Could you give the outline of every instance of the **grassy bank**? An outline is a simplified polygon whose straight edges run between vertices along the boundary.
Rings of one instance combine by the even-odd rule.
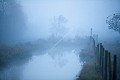
[[[76,80],[102,80],[101,76],[97,73],[95,65],[95,63],[87,63],[83,65],[83,70],[82,68],[81,72]]]

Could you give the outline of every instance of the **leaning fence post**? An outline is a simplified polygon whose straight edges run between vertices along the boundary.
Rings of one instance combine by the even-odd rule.
[[[117,71],[116,73],[117,69],[116,71],[117,67],[117,57],[118,56],[114,55],[113,60],[113,74],[112,74],[113,76],[112,80],[117,80]]]

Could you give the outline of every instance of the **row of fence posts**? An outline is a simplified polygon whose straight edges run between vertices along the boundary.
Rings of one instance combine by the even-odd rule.
[[[117,69],[117,56],[115,55],[114,54],[112,58],[110,51],[109,53],[107,49],[106,51],[105,49],[102,44],[103,43],[101,43],[97,45],[96,50],[96,55],[95,53],[96,59],[96,68],[98,73],[100,73],[100,76],[101,74],[103,80],[117,80],[117,71],[116,73]]]

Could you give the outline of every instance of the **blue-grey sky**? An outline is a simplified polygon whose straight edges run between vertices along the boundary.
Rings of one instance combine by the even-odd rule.
[[[27,18],[27,30],[26,34],[28,34],[29,38],[35,38],[33,39],[41,38],[45,38],[51,35],[51,19],[55,16],[63,15],[68,21],[67,20],[66,26],[68,30],[69,34],[67,37],[73,37],[76,35],[84,36],[89,35],[91,26],[93,29],[93,33],[98,34],[100,38],[103,37],[107,39],[107,38],[111,38],[119,36],[119,33],[112,31],[114,30],[109,30],[106,24],[106,18],[111,15],[115,13],[120,13],[120,4],[119,6],[120,1],[118,0],[22,0],[21,2],[23,9],[24,12]]]

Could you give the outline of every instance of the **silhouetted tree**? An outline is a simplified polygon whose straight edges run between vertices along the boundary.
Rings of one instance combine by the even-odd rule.
[[[113,14],[112,16],[107,17],[106,23],[108,24],[109,29],[112,29],[120,33],[120,13],[115,13],[117,14]]]
[[[23,35],[23,34],[25,27],[25,17],[22,11],[22,8],[18,1],[19,0],[0,0],[0,39],[1,37],[0,43],[6,43],[6,42],[11,40],[12,42],[13,40],[14,39],[20,39]]]

